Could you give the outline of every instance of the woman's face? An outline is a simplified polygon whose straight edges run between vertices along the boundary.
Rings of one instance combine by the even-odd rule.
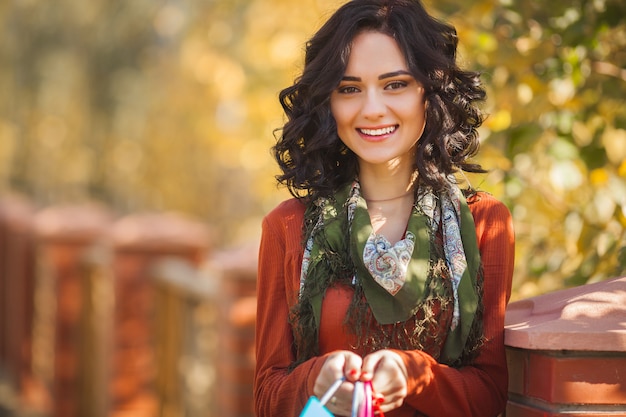
[[[386,165],[402,163],[408,163],[412,166],[415,146],[422,134],[425,126],[425,110],[424,87],[409,73],[407,64],[397,42],[390,36],[377,32],[362,32],[354,38],[346,70],[341,82],[331,95],[331,110],[337,125],[338,134],[345,145],[357,155],[362,170],[368,165]]]

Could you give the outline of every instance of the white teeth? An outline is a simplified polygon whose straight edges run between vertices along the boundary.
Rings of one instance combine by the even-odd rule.
[[[391,126],[389,127],[377,129],[358,129],[364,134],[370,136],[378,136],[392,133],[396,128],[395,126]]]

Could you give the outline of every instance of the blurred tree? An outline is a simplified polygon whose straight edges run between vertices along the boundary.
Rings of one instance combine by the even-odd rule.
[[[35,0],[24,0],[0,4],[1,59],[0,84],[7,93],[0,101],[0,187],[18,189],[32,196],[40,205],[93,198],[105,201],[121,213],[137,210],[179,210],[201,217],[216,225],[225,243],[257,234],[259,216],[276,202],[275,169],[268,150],[273,142],[272,130],[281,124],[281,111],[276,98],[278,90],[290,82],[305,39],[316,23],[311,17],[326,8],[321,1],[303,2],[296,7],[289,1],[214,1],[168,0],[131,2],[98,0],[85,3],[67,0],[52,3]]]
[[[494,168],[484,184],[512,208],[517,234],[516,297],[528,296],[566,286],[605,279],[626,273],[626,22],[626,3],[620,0],[570,1],[553,1],[549,5],[536,1],[503,0],[499,1],[472,1],[459,11],[450,0],[440,5],[458,25],[464,57],[484,73],[489,92],[487,110],[490,115],[481,134],[484,139],[482,160],[487,168]]]
[[[21,0],[0,3],[0,144],[0,190],[18,189],[42,205],[85,199],[101,199],[120,213],[138,210],[181,210],[214,224],[222,246],[256,238],[261,216],[288,194],[274,185],[275,166],[269,154],[274,131],[283,121],[276,94],[298,74],[305,40],[341,0],[217,0],[61,1]],[[472,184],[491,192],[512,208],[517,232],[516,298],[626,273],[626,4],[621,0],[555,0],[549,3],[523,0],[428,0],[426,6],[457,26],[460,39],[459,55],[466,67],[482,70],[489,97],[484,107],[489,116],[481,131],[483,146],[479,160],[491,173],[470,178]]]

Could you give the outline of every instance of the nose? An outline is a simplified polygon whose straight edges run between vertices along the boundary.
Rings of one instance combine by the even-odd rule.
[[[364,100],[361,111],[364,118],[371,120],[375,120],[380,118],[384,116],[386,112],[386,105],[382,96],[377,90],[371,90],[364,96]]]

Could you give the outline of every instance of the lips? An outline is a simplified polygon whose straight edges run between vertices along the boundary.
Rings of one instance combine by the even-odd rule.
[[[385,140],[389,137],[398,129],[398,124],[393,126],[389,126],[372,128],[357,128],[356,130],[363,139],[369,142],[381,142]]]
[[[373,129],[365,128],[357,128],[358,132],[364,135],[372,137],[380,137],[388,135],[392,133],[396,130],[398,126],[394,125],[395,126],[390,126],[378,128],[371,128]]]

